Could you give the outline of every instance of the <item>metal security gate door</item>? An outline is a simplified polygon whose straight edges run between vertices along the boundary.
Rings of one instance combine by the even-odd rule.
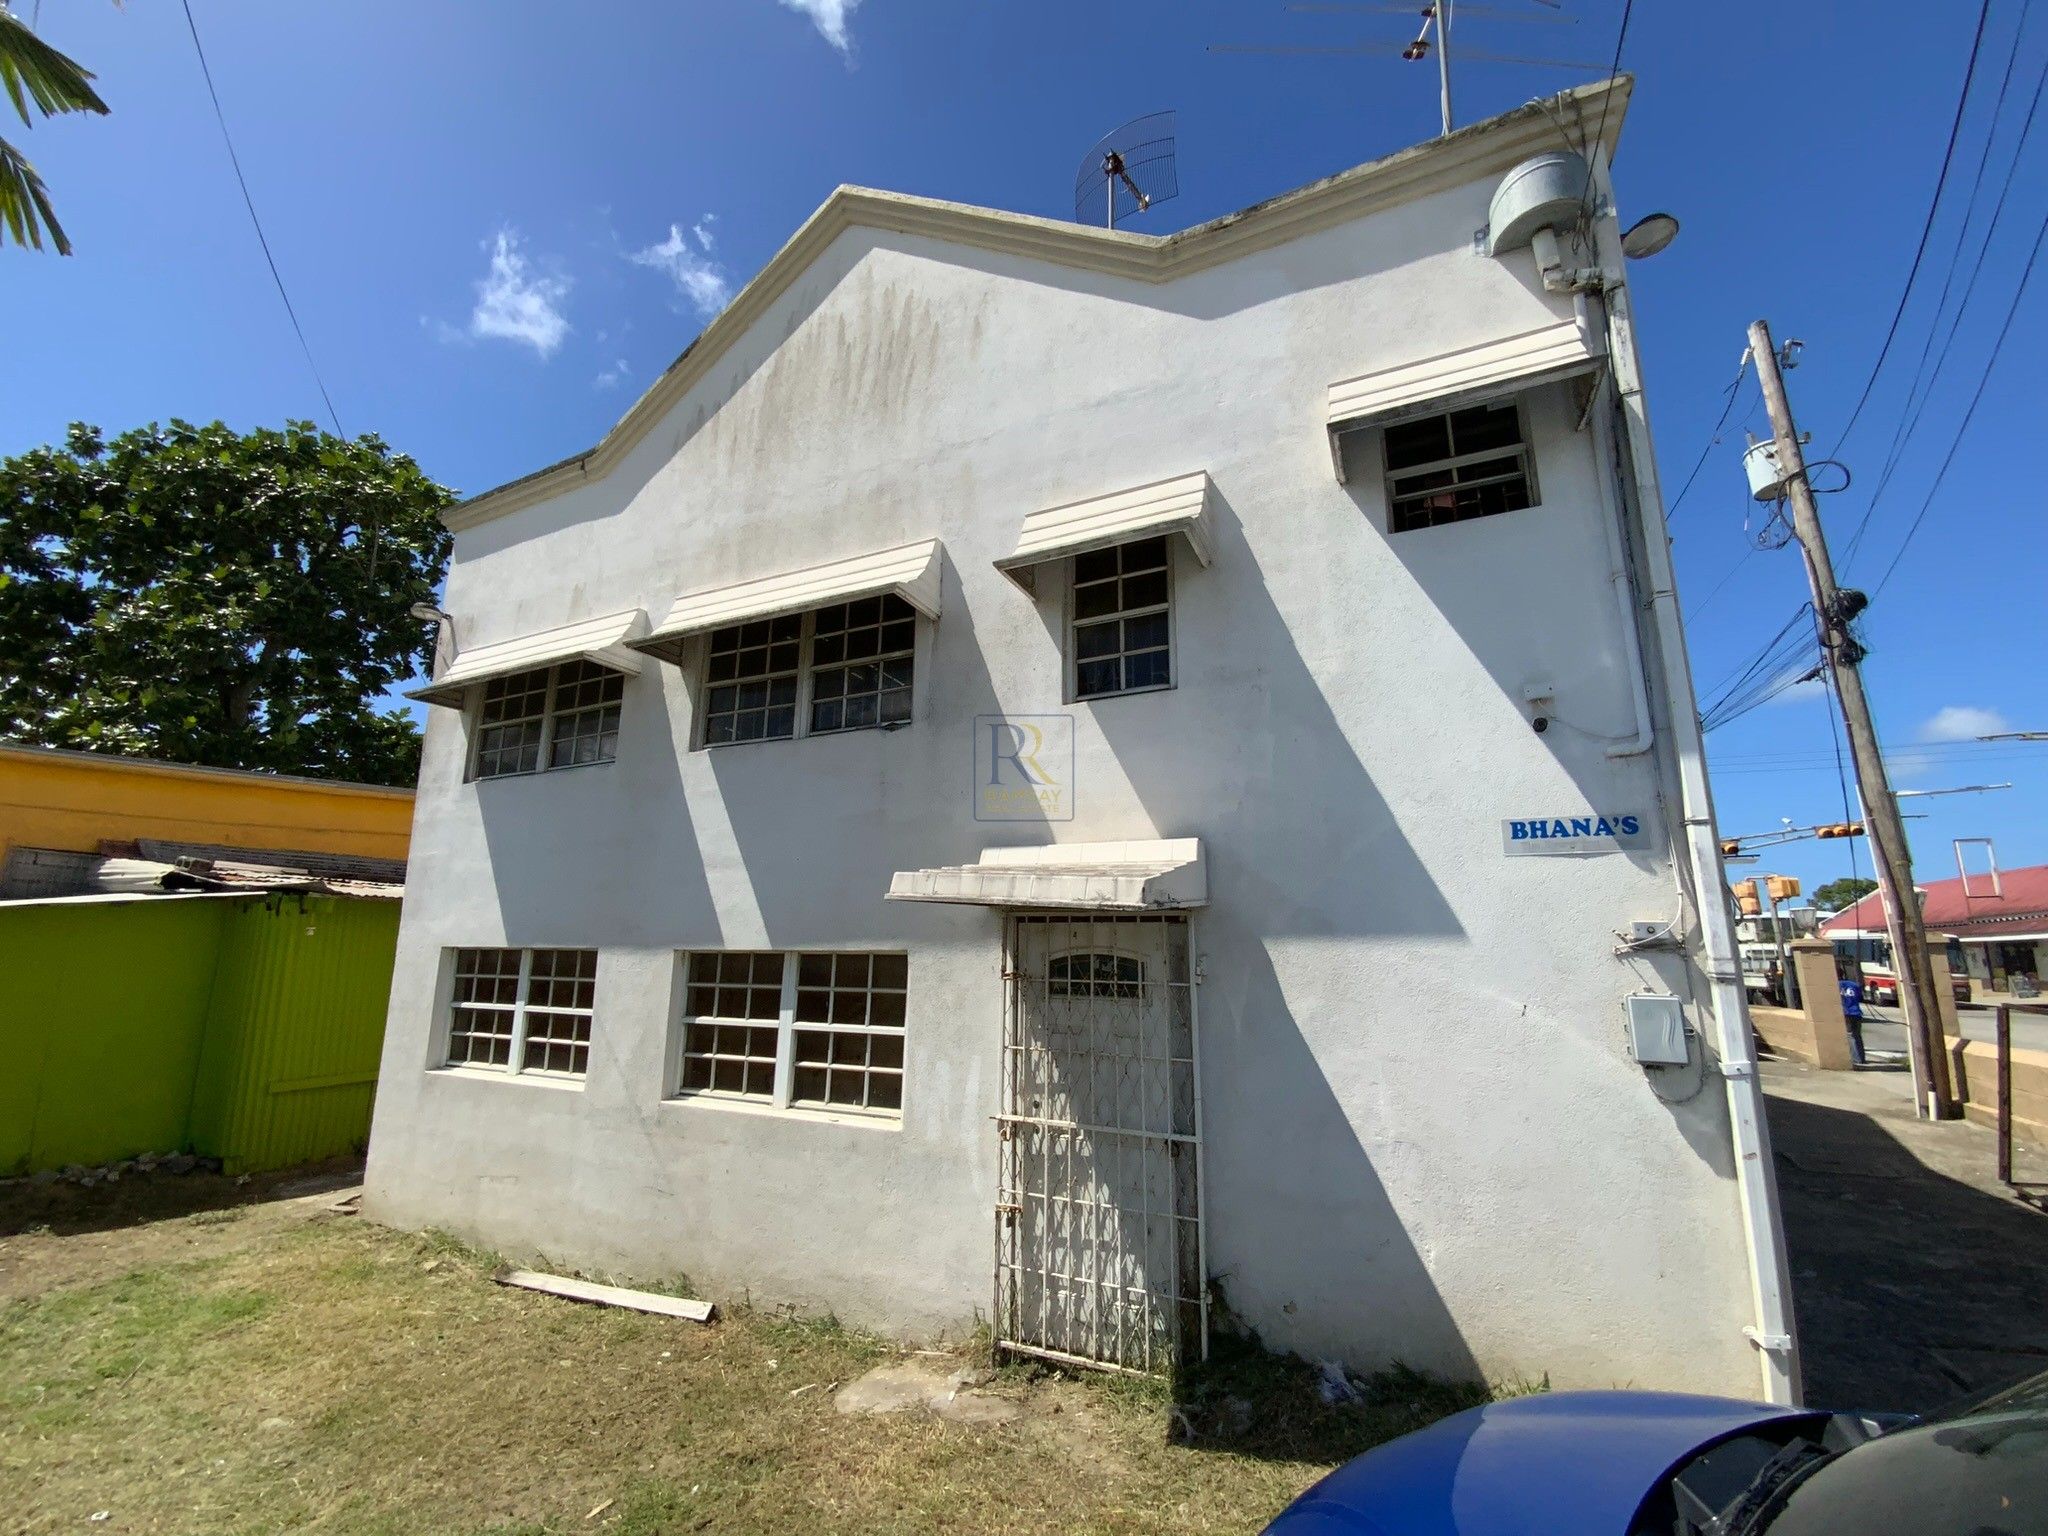
[[[1157,1374],[1207,1354],[1207,1319],[1199,1146],[1199,1086],[1196,1005],[1186,921],[1175,917],[1017,916],[1009,928],[1001,1093],[995,1330],[999,1347],[1068,1362]]]

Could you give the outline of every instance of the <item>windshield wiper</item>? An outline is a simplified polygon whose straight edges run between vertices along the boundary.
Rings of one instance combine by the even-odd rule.
[[[1765,1518],[1780,1495],[1841,1453],[1802,1437],[1793,1439],[1765,1464],[1742,1494],[1703,1529],[1703,1536],[1744,1536],[1761,1529]]]

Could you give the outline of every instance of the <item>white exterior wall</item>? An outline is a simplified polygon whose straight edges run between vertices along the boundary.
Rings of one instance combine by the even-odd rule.
[[[1193,917],[1200,987],[1208,1263],[1231,1307],[1277,1348],[1454,1371],[1755,1394],[1747,1273],[1722,1085],[1699,1064],[1650,1080],[1627,1056],[1621,998],[1639,988],[1679,991],[1694,1030],[1711,1035],[1691,958],[1616,958],[1614,930],[1671,918],[1678,901],[1668,845],[1677,790],[1657,696],[1658,752],[1610,761],[1634,721],[1591,446],[1563,385],[1530,397],[1539,508],[1390,538],[1372,433],[1340,485],[1322,425],[1331,382],[1535,326],[1570,311],[1539,288],[1526,253],[1502,263],[1473,253],[1491,177],[1169,283],[1151,284],[861,228],[847,231],[609,476],[460,533],[446,598],[465,648],[637,605],[659,618],[676,594],[938,535],[946,546],[943,618],[921,625],[912,728],[691,751],[694,678],[661,664],[628,681],[615,764],[465,784],[462,717],[432,709],[369,1171],[369,1209],[385,1221],[444,1227],[508,1251],[632,1275],[688,1273],[704,1291],[830,1307],[846,1320],[912,1336],[970,1324],[991,1306],[1001,983],[998,913],[882,901],[893,870],[967,862],[991,843],[1203,837],[1213,904]],[[907,947],[912,961],[901,1127],[660,1098],[679,947]],[[1214,566],[1202,570],[1176,541],[1174,690],[1063,705],[1062,580],[1048,571],[1035,602],[995,570],[1029,511],[1205,468],[1220,492]],[[429,1068],[444,947],[504,944],[600,949],[592,1070],[581,1089]],[[976,823],[970,791],[973,716],[1069,710],[1076,722],[1075,819],[1049,825]],[[1592,809],[1646,813],[1661,850],[1577,860],[1502,856],[1501,819]],[[1532,732],[1522,691],[1550,683],[1559,724]]]

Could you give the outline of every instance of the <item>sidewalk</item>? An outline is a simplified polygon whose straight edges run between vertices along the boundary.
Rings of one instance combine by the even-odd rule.
[[[1795,1311],[1803,1348],[1807,1402],[1821,1407],[1926,1411],[2048,1369],[2048,1216],[2011,1195],[1997,1182],[1993,1133],[1967,1122],[1920,1122],[1912,1111],[1909,1075],[1902,1071],[1824,1072],[1795,1063],[1769,1061],[1762,1069],[1793,1274]],[[2048,1157],[2022,1146],[2016,1154],[2014,1178],[2048,1188]]]

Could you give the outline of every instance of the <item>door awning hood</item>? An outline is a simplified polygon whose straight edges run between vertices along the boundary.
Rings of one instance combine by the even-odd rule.
[[[1142,912],[1195,908],[1208,904],[1206,869],[1200,838],[987,848],[975,864],[901,871],[894,874],[887,899],[1000,907]]]
[[[630,645],[648,629],[646,613],[634,609],[572,623],[525,636],[471,648],[459,653],[430,684],[410,691],[405,696],[444,707],[463,708],[469,688],[492,679],[581,659],[629,675],[638,675],[644,660]]]

